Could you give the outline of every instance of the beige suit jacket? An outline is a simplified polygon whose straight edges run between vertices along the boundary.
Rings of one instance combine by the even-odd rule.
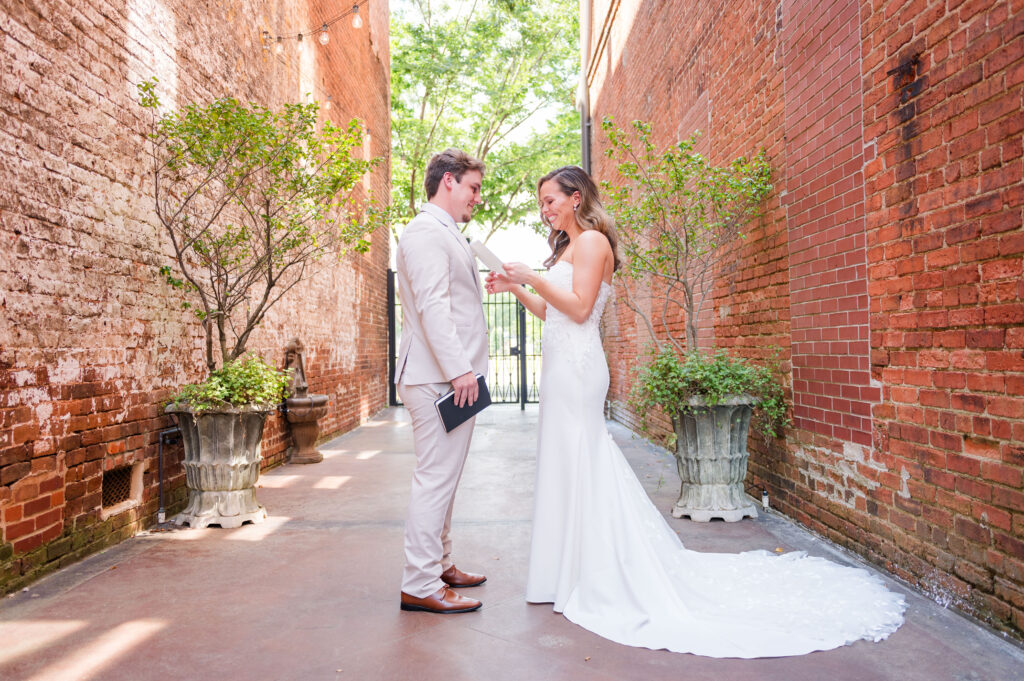
[[[482,294],[476,262],[464,237],[447,211],[428,203],[406,227],[399,240],[396,259],[399,291],[403,315],[401,337],[394,382],[410,385],[447,382],[470,371],[486,375],[488,355],[488,331],[482,304]]]

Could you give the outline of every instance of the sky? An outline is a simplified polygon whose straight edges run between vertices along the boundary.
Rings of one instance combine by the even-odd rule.
[[[539,235],[528,226],[518,225],[498,232],[486,243],[487,247],[504,262],[521,262],[538,269],[551,251],[544,236]],[[477,238],[472,222],[466,230],[472,238]]]

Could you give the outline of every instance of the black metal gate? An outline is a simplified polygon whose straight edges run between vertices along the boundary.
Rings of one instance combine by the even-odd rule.
[[[528,313],[511,293],[484,295],[483,305],[490,332],[488,372],[487,381],[493,403],[525,404],[538,402],[541,364],[541,321]],[[395,272],[388,269],[388,312],[390,405],[400,404],[394,384],[398,345],[401,332],[401,303],[398,294]]]

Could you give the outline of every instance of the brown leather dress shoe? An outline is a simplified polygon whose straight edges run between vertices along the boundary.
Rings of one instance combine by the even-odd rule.
[[[479,609],[483,603],[477,600],[459,595],[446,585],[433,594],[424,598],[418,598],[411,596],[404,592],[401,593],[401,610],[412,611],[423,611],[444,614],[469,612]]]
[[[441,574],[441,578],[448,586],[458,588],[465,588],[477,586],[483,584],[487,579],[485,575],[463,572],[453,565]]]

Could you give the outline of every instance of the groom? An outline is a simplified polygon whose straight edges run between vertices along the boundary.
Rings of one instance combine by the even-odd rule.
[[[470,221],[474,207],[480,203],[484,163],[457,149],[448,149],[430,158],[424,183],[428,202],[403,231],[397,250],[397,276],[403,314],[401,343],[395,373],[398,392],[411,417],[417,463],[413,478],[405,530],[405,560],[400,609],[445,613],[467,612],[480,608],[480,601],[460,595],[450,588],[482,585],[487,577],[458,570],[452,561],[449,531],[455,493],[469,449],[475,418],[446,433],[434,405],[436,398],[454,387],[456,405],[471,404],[479,397],[475,373],[487,373],[488,335],[475,259],[456,223]]]

